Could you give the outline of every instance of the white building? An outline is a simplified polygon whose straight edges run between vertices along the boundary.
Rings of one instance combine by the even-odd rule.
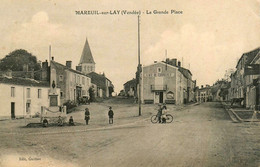
[[[1,118],[8,118],[27,117],[31,117],[37,113],[41,113],[42,108],[45,107],[49,108],[50,106],[49,94],[50,90],[50,84],[47,82],[37,81],[32,79],[11,77],[3,76],[5,77],[0,77],[0,104],[1,108],[0,115]],[[58,97],[55,104],[60,105],[60,101]],[[58,95],[61,90],[57,89]]]
[[[142,70],[141,79],[141,99],[142,103],[160,103],[177,104],[181,104],[190,102],[194,100],[194,94],[193,90],[195,86],[195,81],[192,80],[192,75],[189,70],[182,67],[179,61],[177,65],[177,59],[170,59],[172,60],[167,59],[167,63],[165,62],[155,62],[152,64],[147,66],[143,66]]]

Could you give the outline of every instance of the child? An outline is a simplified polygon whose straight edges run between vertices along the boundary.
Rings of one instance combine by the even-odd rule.
[[[109,120],[109,124],[113,124],[113,117],[114,113],[113,112],[112,107],[109,107],[109,113],[108,111]]]
[[[70,116],[69,123],[70,126],[74,126],[75,125],[74,122],[73,118],[74,117]]]

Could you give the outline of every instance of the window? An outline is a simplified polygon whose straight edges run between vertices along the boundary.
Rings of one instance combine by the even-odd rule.
[[[157,73],[161,73],[162,72],[162,68],[160,67],[157,68]]]
[[[82,84],[85,85],[85,78],[83,76],[82,80]]]
[[[15,87],[11,87],[11,97],[15,97]]]
[[[32,97],[30,95],[30,88],[27,88],[27,92],[26,90],[27,94],[27,98],[28,98]]]
[[[77,76],[77,83],[80,84],[80,76]]]
[[[91,73],[93,71],[93,67],[91,65],[90,69]]]
[[[59,77],[59,81],[62,82],[63,80],[63,75],[60,75]]]
[[[42,96],[42,90],[40,89],[38,89],[38,98],[40,99]]]
[[[60,98],[63,98],[63,92],[61,90],[60,94]]]
[[[84,66],[84,70],[82,71],[86,71],[86,66]]]

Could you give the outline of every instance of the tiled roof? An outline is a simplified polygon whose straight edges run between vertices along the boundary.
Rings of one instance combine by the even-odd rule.
[[[27,78],[13,77],[0,77],[0,83],[7,84],[19,85],[26,86],[41,87],[48,87],[50,86],[49,82],[43,81],[38,81],[31,79]]]
[[[52,60],[51,63],[53,65],[57,68],[62,68],[70,71],[81,75],[88,76],[83,73],[79,71],[75,70],[72,69],[67,67],[67,66],[64,65],[59,63]]]
[[[86,37],[86,41],[82,52],[81,58],[79,64],[88,63],[95,63],[91,52],[87,38]]]
[[[136,84],[136,82],[137,82],[135,78],[133,79],[128,81],[123,85],[130,84]]]
[[[260,47],[258,48],[257,48],[249,52],[245,53],[242,55],[237,63],[236,69],[237,68],[239,63],[244,56],[248,56],[247,57],[245,64],[245,65],[249,65],[251,62],[260,51]]]
[[[186,69],[182,67],[178,67],[180,72],[187,78],[190,78],[188,75],[189,72],[190,76],[192,76],[192,72],[191,74],[190,70]]]
[[[176,66],[168,63],[167,64],[168,66],[177,67],[180,72],[187,78],[191,78],[189,77],[188,76],[188,72],[192,77],[192,72],[191,74],[190,70],[187,69],[182,67]],[[165,61],[161,61],[162,63],[166,64],[166,62]]]
[[[87,74],[86,75],[91,78],[91,83],[95,84],[99,87],[105,90],[106,86],[106,80],[110,81],[112,85],[112,82],[107,78],[103,75],[101,74],[99,74],[95,72],[92,72]]]
[[[104,89],[105,91],[106,87],[106,77],[100,74],[97,74],[96,72],[92,72],[85,75],[89,76],[91,79],[91,83],[95,84],[102,89]]]

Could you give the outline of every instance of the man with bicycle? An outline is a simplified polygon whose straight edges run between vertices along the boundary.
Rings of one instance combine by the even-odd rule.
[[[161,123],[162,109],[160,102],[158,105],[159,107],[157,114],[158,119],[159,123]]]
[[[162,109],[162,116],[161,117],[162,123],[166,123],[166,121],[167,117],[166,119],[167,109],[166,105],[164,102]]]

